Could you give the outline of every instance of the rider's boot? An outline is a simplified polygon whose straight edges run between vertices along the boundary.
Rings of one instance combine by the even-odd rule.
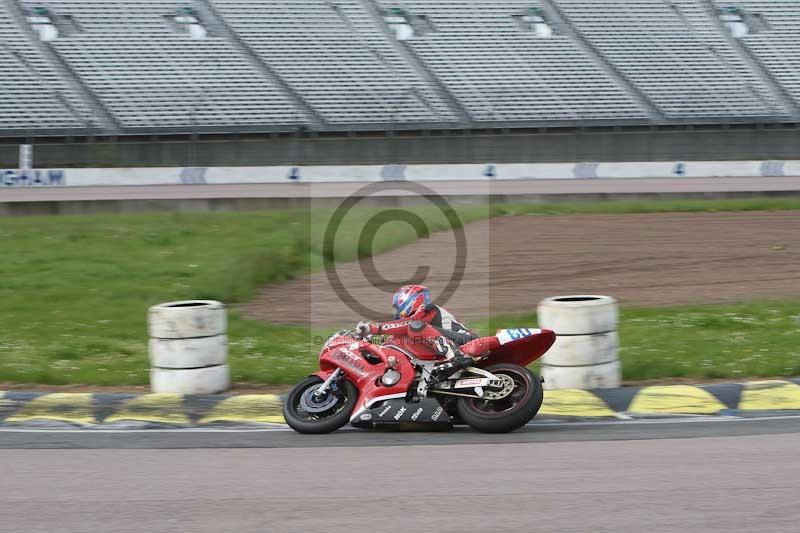
[[[474,358],[459,353],[459,354],[447,361],[438,365],[432,370],[431,375],[432,380],[437,383],[445,380],[457,372],[474,364]]]
[[[431,374],[430,384],[438,383],[445,380],[457,372],[474,364],[474,360],[472,357],[465,355],[459,350],[453,350],[452,344],[448,342],[441,336],[436,342],[437,348],[440,348],[440,353],[446,357],[447,361],[437,365],[432,369]]]

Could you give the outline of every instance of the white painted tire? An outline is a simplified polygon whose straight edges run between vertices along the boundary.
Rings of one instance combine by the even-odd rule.
[[[227,360],[228,343],[226,334],[210,337],[203,337],[187,339],[150,339],[149,344],[150,363],[152,367],[172,369],[190,369],[225,364]]]
[[[222,392],[228,389],[230,385],[230,370],[228,365],[220,365],[210,367],[194,369],[172,369],[150,368],[150,380],[152,391],[156,393],[197,394],[213,394]]]
[[[190,300],[164,303],[150,307],[148,315],[149,334],[151,338],[166,339],[183,339],[201,337],[210,337],[226,333],[227,325],[225,306],[221,302],[206,300]]]
[[[549,365],[573,367],[580,367],[612,362],[618,360],[619,340],[617,331],[612,332],[590,335],[558,336],[554,344],[544,355],[541,360],[543,365]]]
[[[547,298],[538,305],[538,323],[539,327],[552,330],[558,335],[583,335],[613,331],[617,330],[618,318],[618,309],[617,302],[613,297],[593,295],[572,295]]]
[[[578,369],[574,367],[560,367],[541,365],[541,375],[544,380],[543,386],[546,390],[565,389],[592,389],[615,388],[621,386],[621,366],[619,361],[614,361],[606,364],[582,367]]]

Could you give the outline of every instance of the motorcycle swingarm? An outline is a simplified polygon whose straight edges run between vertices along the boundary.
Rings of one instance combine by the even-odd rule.
[[[465,370],[458,373],[448,381],[438,384],[429,391],[433,393],[438,392],[444,394],[479,398],[483,396],[483,391],[484,387],[503,387],[503,381],[489,372],[479,368],[474,367],[470,367]],[[463,394],[461,390],[456,394],[457,389],[470,389],[476,391],[478,394]],[[461,377],[466,373],[478,374],[483,377]]]
[[[375,428],[388,429],[444,430],[452,428],[453,423],[452,419],[437,400],[430,398],[425,398],[415,402],[407,402],[401,398],[388,400],[359,414],[355,419],[351,421],[351,425],[358,428],[367,429]]]

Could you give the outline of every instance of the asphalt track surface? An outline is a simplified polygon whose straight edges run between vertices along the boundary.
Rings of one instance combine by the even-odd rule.
[[[733,437],[772,434],[800,433],[800,415],[791,415],[744,418],[728,416],[704,416],[630,420],[579,421],[536,421],[515,432],[508,434],[481,434],[461,425],[448,432],[366,431],[348,427],[328,435],[300,435],[286,427],[258,428],[229,428],[149,429],[70,429],[0,428],[0,449],[124,449],[217,448],[314,448],[436,445],[441,446],[522,443],[640,440],[712,437]]]
[[[424,182],[425,186],[444,196],[452,195],[579,194],[624,194],[770,192],[800,192],[800,177],[748,177],[718,178],[674,178],[588,179],[445,181]],[[367,183],[344,182],[340,183],[289,183],[190,185],[49,187],[0,188],[0,202],[68,201],[95,200],[254,198],[348,197]],[[393,190],[378,191],[374,196],[393,196],[416,195],[416,193]]]
[[[800,460],[800,417],[763,418],[536,425],[510,435],[483,436],[465,430],[446,434],[412,433],[401,434],[352,431],[319,437],[299,436],[286,431],[226,432],[191,431],[106,433],[83,430],[68,432],[0,432],[0,443],[7,448],[18,436],[17,446],[117,446],[185,445],[192,440],[200,449],[8,449],[0,453],[0,467],[4,490],[0,499],[0,531],[53,532],[66,531],[325,532],[408,531],[456,532],[469,531],[566,531],[575,532],[732,531],[795,532],[800,518]],[[292,446],[214,449],[208,446],[269,446]]]

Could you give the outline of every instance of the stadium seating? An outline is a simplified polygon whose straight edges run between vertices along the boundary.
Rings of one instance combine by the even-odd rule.
[[[53,41],[52,45],[96,95],[124,128],[140,128],[202,125],[213,126],[260,124],[290,125],[308,122],[291,100],[245,60],[231,44],[222,37],[211,35],[205,39],[192,39],[189,34],[172,31],[165,18],[170,15],[177,15],[180,5],[160,0],[108,1],[76,0],[48,0],[43,4],[55,15],[71,15],[81,31]],[[43,5],[40,0],[27,0],[21,3],[29,9]]]
[[[562,125],[800,121],[800,2],[781,0],[651,0],[249,0],[1,0],[0,5],[0,135],[100,131],[119,133],[187,131],[272,131],[364,129],[498,127]],[[732,9],[759,23],[735,39],[720,18],[720,12]],[[37,37],[36,14],[52,18],[53,25],[44,42]]]
[[[399,56],[394,46],[358,0],[316,1],[270,0],[213,0],[227,23],[269,64],[312,105],[327,123],[387,123],[448,121],[454,119],[448,108],[410,66]]]
[[[558,4],[569,21],[615,66],[669,118],[740,116],[764,116],[769,114],[768,108],[743,77],[725,63],[681,16],[681,2],[668,2],[648,0],[559,0]]]
[[[747,0],[734,4],[746,12],[761,16],[768,26],[765,31],[745,36],[742,41],[758,60],[791,96],[795,103],[800,105],[800,2],[789,0]],[[724,7],[730,4],[717,1],[718,7]]]
[[[699,41],[709,49],[727,69],[732,79],[744,86],[766,107],[770,115],[788,116],[791,112],[768,89],[763,79],[756,75],[743,59],[742,55],[735,50],[724,36],[718,23],[711,17],[718,17],[718,13],[710,12],[709,7],[713,5],[705,0],[671,0],[672,4],[685,19],[691,31]]]
[[[413,15],[424,15],[430,19],[436,31],[422,35],[407,42],[422,60],[468,110],[472,118],[479,121],[505,120],[559,121],[574,120],[646,118],[642,109],[567,36],[554,35],[550,38],[539,38],[529,31],[523,31],[514,16],[522,16],[531,5],[531,1],[519,0],[499,2],[484,2],[476,0],[450,1],[417,1],[401,3]],[[396,5],[388,0],[380,0],[384,9]]]
[[[4,3],[0,1],[0,130],[36,130],[46,128],[76,128],[84,125],[81,114],[84,110],[80,99],[57,74],[55,70],[42,55],[29,35],[17,24]]]

